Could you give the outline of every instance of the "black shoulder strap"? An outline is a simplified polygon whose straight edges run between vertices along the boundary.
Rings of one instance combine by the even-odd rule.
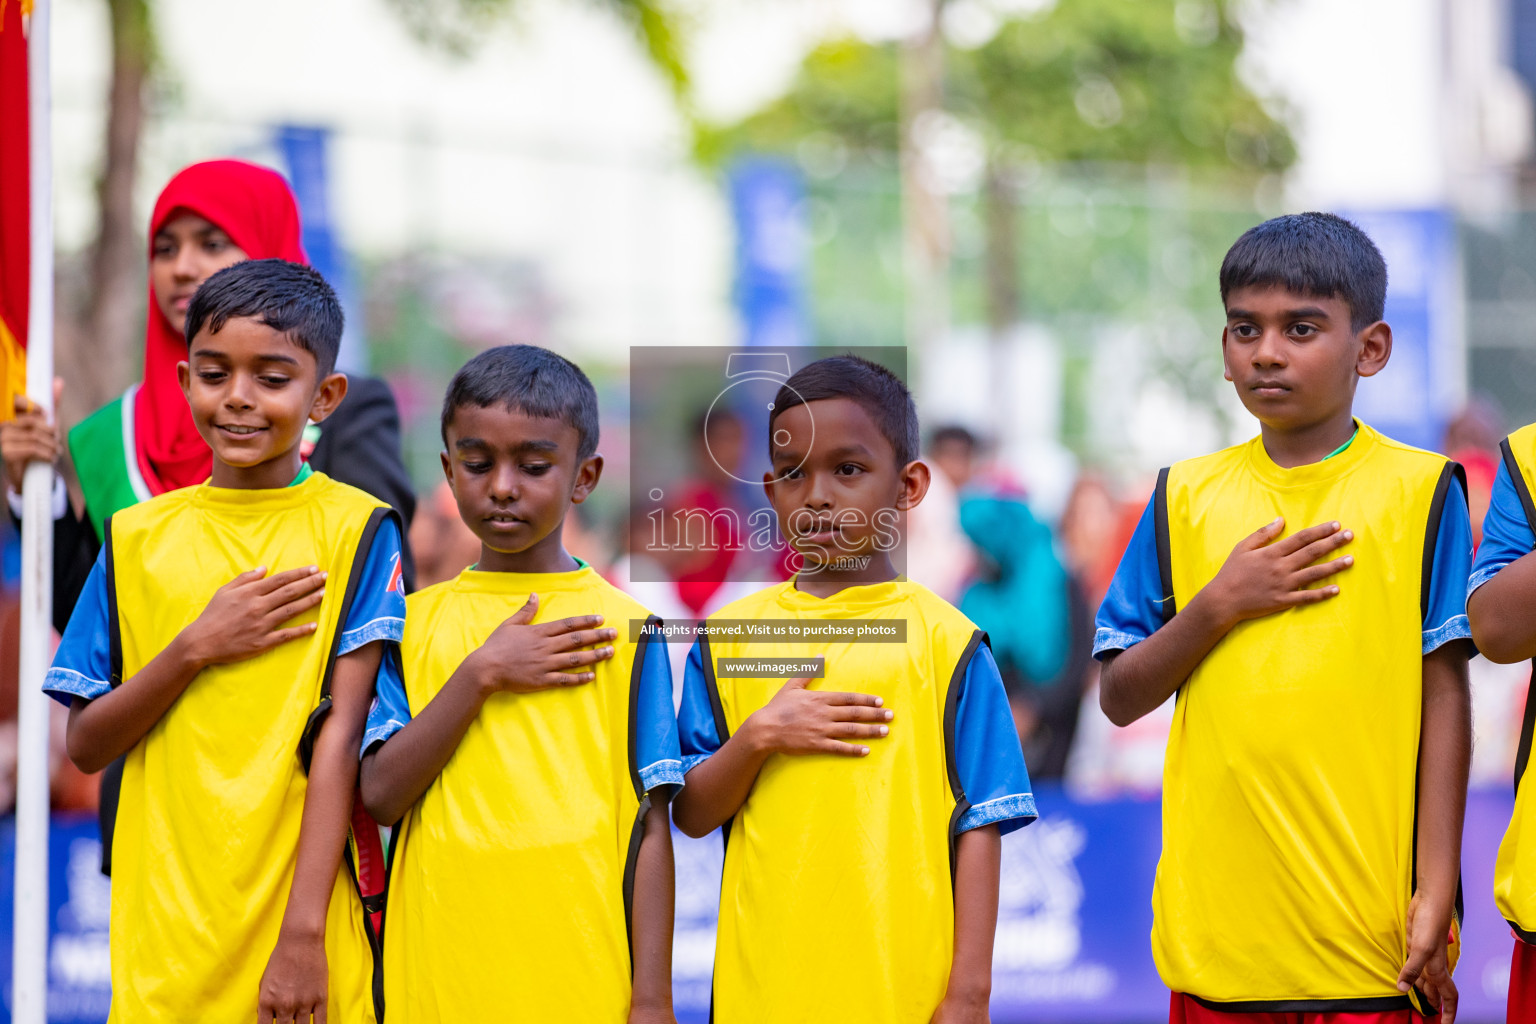
[[[1448,461],[1442,469],[1432,497],[1426,527],[1426,536],[1422,558],[1421,589],[1421,617],[1428,614],[1435,552],[1446,500],[1452,480],[1460,484],[1464,505],[1467,501],[1467,487],[1465,471],[1459,463]]]
[[[307,773],[313,752],[313,747],[321,725],[331,708],[331,685],[345,623],[356,596],[360,580],[379,527],[387,519],[393,519],[399,529],[400,516],[392,507],[382,507],[373,509],[358,541],[341,604],[339,608],[321,683],[319,702],[311,714],[301,737],[298,751],[301,762]],[[401,529],[402,544],[405,535]]]
[[[958,711],[968,667],[979,648],[990,643],[986,632],[976,629],[955,664],[946,692],[943,724],[945,760],[947,775],[955,803],[950,819],[948,836],[952,887],[955,879],[957,844],[956,825],[970,807],[959,772],[957,754]]]
[[[110,878],[112,869],[112,854],[116,815],[121,793],[126,754],[114,760],[102,774],[98,807],[98,823],[101,835],[101,873]],[[107,595],[110,675],[109,682],[113,689],[122,684],[123,666],[121,627],[118,615],[111,516],[103,524],[105,583]]]
[[[636,817],[632,825],[623,878],[623,898],[632,977],[634,960],[633,912],[638,859],[644,835],[647,818],[652,805],[649,794],[645,791],[640,772],[637,733],[639,702],[644,665],[649,645],[655,638],[661,637],[664,644],[663,620],[654,614],[647,617],[638,638],[631,668],[629,699],[628,758],[631,780],[638,802]]]
[[[1520,499],[1528,524],[1536,532],[1536,505],[1517,459],[1513,452],[1507,436],[1500,444],[1502,459],[1507,473]]]
[[[731,735],[724,711],[709,640],[707,620],[700,623],[698,642],[700,649],[700,657],[707,693],[718,738],[722,745]]]
[[[1168,498],[1167,488],[1170,467],[1165,467],[1159,471],[1154,494],[1154,520],[1158,566],[1162,593],[1160,602],[1162,619],[1165,624],[1173,618],[1177,610],[1172,577]]]
[[[1522,725],[1514,766],[1514,785],[1517,791],[1529,760],[1536,728],[1536,694],[1536,661],[1533,661],[1533,676],[1528,688]],[[1519,497],[1528,523],[1536,534],[1536,504],[1507,437],[1500,444],[1502,458],[1506,471]]]
[[[665,644],[663,629],[664,623],[660,617],[652,614],[645,619],[639,637],[635,639],[636,647],[631,668],[629,694],[628,760],[631,779],[636,797],[643,800],[645,793],[640,771],[637,731],[639,704],[644,665],[650,644],[659,636]]]
[[[123,660],[121,634],[121,626],[118,615],[112,523],[110,515],[103,525],[104,539],[104,564],[108,611],[110,674],[109,683],[114,688],[122,684]]]

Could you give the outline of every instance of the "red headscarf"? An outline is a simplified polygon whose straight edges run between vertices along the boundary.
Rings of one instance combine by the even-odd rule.
[[[299,212],[288,183],[276,171],[238,160],[214,160],[191,165],[174,176],[159,196],[149,225],[151,253],[155,234],[176,214],[191,212],[208,220],[228,234],[233,243],[253,259],[276,258],[308,263],[301,242]],[[151,282],[148,308],[143,380],[136,395],[134,410],[136,451],[140,472],[153,495],[202,482],[211,473],[211,453],[195,428],[191,412],[177,380],[176,366],[187,358],[187,342],[160,311]]]

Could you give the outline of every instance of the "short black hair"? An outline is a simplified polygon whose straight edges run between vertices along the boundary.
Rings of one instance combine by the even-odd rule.
[[[854,355],[837,355],[815,361],[798,370],[786,380],[777,393],[769,420],[770,448],[774,422],[779,415],[791,408],[814,401],[836,398],[848,398],[864,409],[893,448],[898,466],[903,466],[919,457],[919,426],[915,403],[905,383],[886,367]]]
[[[217,335],[231,319],[249,318],[267,325],[314,357],[322,380],[336,368],[336,355],[341,349],[341,332],[347,321],[335,292],[314,267],[281,259],[245,259],[234,266],[225,268],[202,283],[187,306],[187,348],[206,324],[209,335]]]
[[[251,318],[282,334],[315,357],[321,380],[334,371],[345,321],[343,310],[333,289],[319,272],[305,265],[275,258],[243,261],[214,273],[196,290],[188,306],[184,333],[188,346],[205,325],[215,335],[232,318]]]
[[[498,404],[531,416],[559,419],[579,432],[578,458],[584,460],[596,452],[599,436],[599,421],[596,391],[588,378],[576,364],[545,348],[521,344],[493,347],[473,357],[454,376],[447,389],[441,415],[442,440],[447,444],[447,429],[457,409],[466,406],[485,408]]]
[[[1297,294],[1341,299],[1351,308],[1351,330],[1359,331],[1383,318],[1387,283],[1387,268],[1381,253],[1372,240],[1357,225],[1332,213],[1308,212],[1270,219],[1245,232],[1228,251],[1220,268],[1220,290],[1224,306],[1232,290],[1248,287],[1279,286]]]

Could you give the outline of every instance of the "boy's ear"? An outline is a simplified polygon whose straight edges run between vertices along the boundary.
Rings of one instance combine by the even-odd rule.
[[[1358,375],[1362,377],[1370,377],[1381,371],[1389,361],[1393,345],[1392,328],[1384,321],[1377,321],[1359,333],[1360,347],[1356,367]]]
[[[901,511],[908,511],[920,504],[931,484],[931,471],[927,464],[920,460],[914,460],[903,467],[900,473],[901,490],[896,502],[896,508]]]
[[[1223,326],[1221,336],[1221,344],[1224,379],[1230,382],[1234,380],[1227,362],[1228,350],[1228,328]]]
[[[446,450],[440,453],[441,462],[447,483],[452,491],[454,482],[453,476],[452,459]]]
[[[572,504],[580,504],[588,498],[600,479],[605,460],[601,454],[595,454],[582,461],[578,469],[571,497]]]
[[[190,405],[190,366],[188,361],[182,361],[177,364],[177,374],[179,386]]]
[[[348,379],[344,373],[335,372],[323,379],[318,386],[309,416],[310,421],[319,424],[332,414],[344,398],[348,389]]]
[[[778,478],[772,471],[765,471],[762,480],[764,492],[771,507],[774,503],[774,491]]]

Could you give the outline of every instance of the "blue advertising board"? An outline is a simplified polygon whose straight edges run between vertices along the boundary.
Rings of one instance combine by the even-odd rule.
[[[1041,820],[1004,838],[992,1014],[995,1024],[1094,1022],[1133,1024],[1167,1020],[1168,997],[1150,957],[1151,890],[1160,844],[1159,800],[1078,801],[1053,788],[1037,791]],[[94,817],[56,816],[50,844],[49,1020],[55,1024],[104,1024],[110,996],[107,937],[109,884],[99,873],[100,844]],[[1457,973],[1463,1024],[1487,1024],[1502,1020],[1512,939],[1492,902],[1492,872],[1497,847],[1514,804],[1511,791],[1477,790],[1469,796],[1463,857],[1466,910],[1463,951]],[[722,852],[718,833],[700,841],[674,834],[677,871],[674,991],[679,1024],[707,1022]],[[10,1020],[12,888],[0,886],[0,1023]],[[9,880],[14,867],[14,825],[8,818],[0,823],[0,870]]]

